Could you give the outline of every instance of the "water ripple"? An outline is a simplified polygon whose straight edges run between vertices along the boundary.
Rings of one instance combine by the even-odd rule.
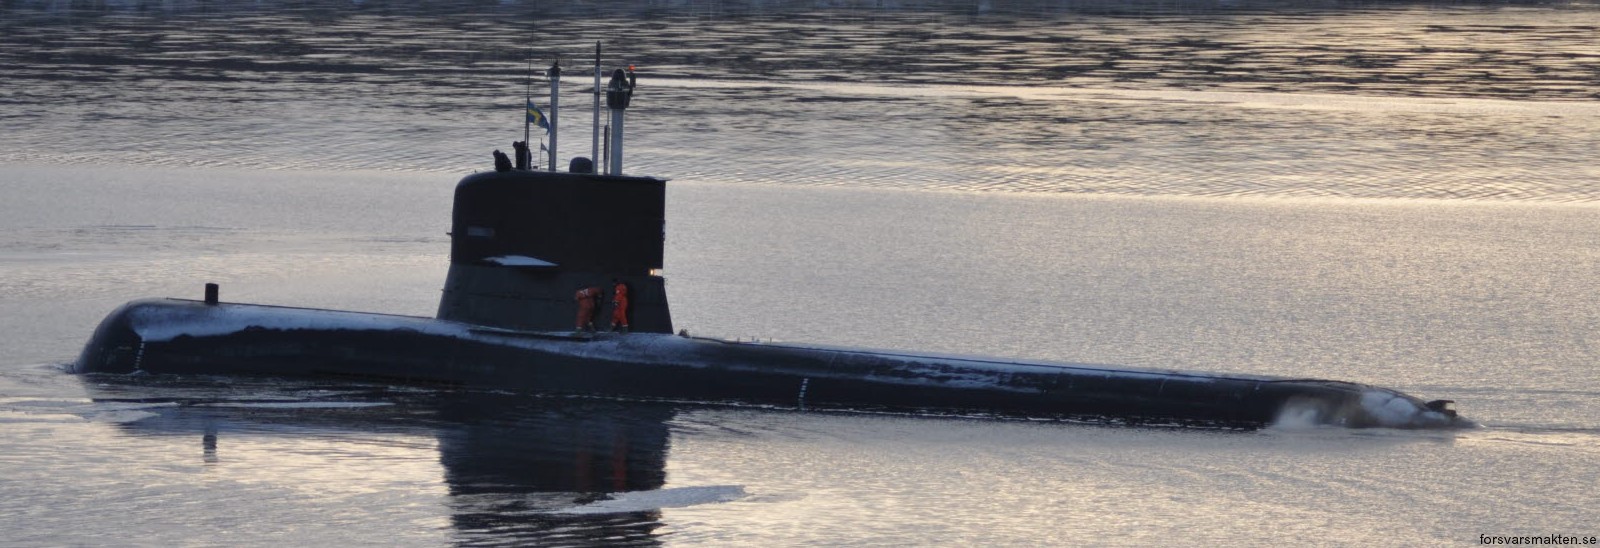
[[[629,171],[675,178],[747,183],[945,190],[1230,197],[1357,198],[1591,202],[1600,197],[1592,151],[1600,149],[1600,53],[1600,10],[1588,4],[1397,6],[1330,9],[1315,4],[1111,3],[1012,3],[980,10],[938,2],[886,8],[807,2],[666,7],[601,2],[597,16],[512,2],[494,5],[167,3],[161,11],[113,2],[91,6],[30,1],[0,6],[0,66],[7,66],[7,85],[0,89],[0,162],[191,167],[461,172],[489,168],[489,151],[520,137],[519,106],[527,56],[583,60],[593,36],[627,36],[625,59],[642,67],[641,89],[630,124]],[[588,154],[590,130],[582,69],[570,71],[561,155]]]

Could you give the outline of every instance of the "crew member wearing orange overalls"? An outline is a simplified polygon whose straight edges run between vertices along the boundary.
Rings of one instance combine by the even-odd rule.
[[[581,331],[585,330],[594,331],[594,319],[596,303],[601,294],[601,289],[597,287],[580,287],[574,296],[578,306],[576,325],[576,330]]]
[[[629,303],[628,298],[628,292],[626,284],[614,278],[613,283],[614,284],[612,301],[613,309],[611,328],[612,332],[620,329],[624,333],[628,331],[629,327],[627,315]]]

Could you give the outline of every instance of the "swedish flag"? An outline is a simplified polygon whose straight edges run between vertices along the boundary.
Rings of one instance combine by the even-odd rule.
[[[547,131],[549,130],[549,123],[547,117],[531,100],[527,102],[526,119],[527,123],[535,124]]]

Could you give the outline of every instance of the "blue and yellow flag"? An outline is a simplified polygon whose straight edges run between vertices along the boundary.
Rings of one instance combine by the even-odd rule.
[[[527,123],[535,124],[547,131],[549,130],[549,123],[547,118],[543,112],[530,100],[527,104],[526,119]]]

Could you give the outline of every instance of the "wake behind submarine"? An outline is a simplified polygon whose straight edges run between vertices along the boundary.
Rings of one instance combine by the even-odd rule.
[[[496,171],[472,174],[459,181],[454,194],[449,273],[435,318],[220,302],[210,284],[205,300],[143,299],[122,305],[102,321],[70,370],[75,373],[327,376],[424,383],[541,394],[817,409],[1038,418],[1131,424],[1254,429],[1290,416],[1299,421],[1349,427],[1431,428],[1472,426],[1443,400],[1426,401],[1389,389],[1341,381],[1167,371],[805,345],[733,341],[674,334],[662,276],[666,180],[622,174],[623,118],[635,85],[632,71],[614,70],[605,95],[611,118],[604,174],[580,156],[565,173],[554,169],[559,67],[551,67],[550,169],[532,169],[524,140],[514,167],[496,150]],[[603,283],[622,286],[627,303],[581,312],[573,290]],[[574,317],[584,312],[618,320],[630,328],[622,333],[573,332]],[[599,73],[597,61],[595,117],[599,120]],[[545,120],[529,101],[530,122]]]

